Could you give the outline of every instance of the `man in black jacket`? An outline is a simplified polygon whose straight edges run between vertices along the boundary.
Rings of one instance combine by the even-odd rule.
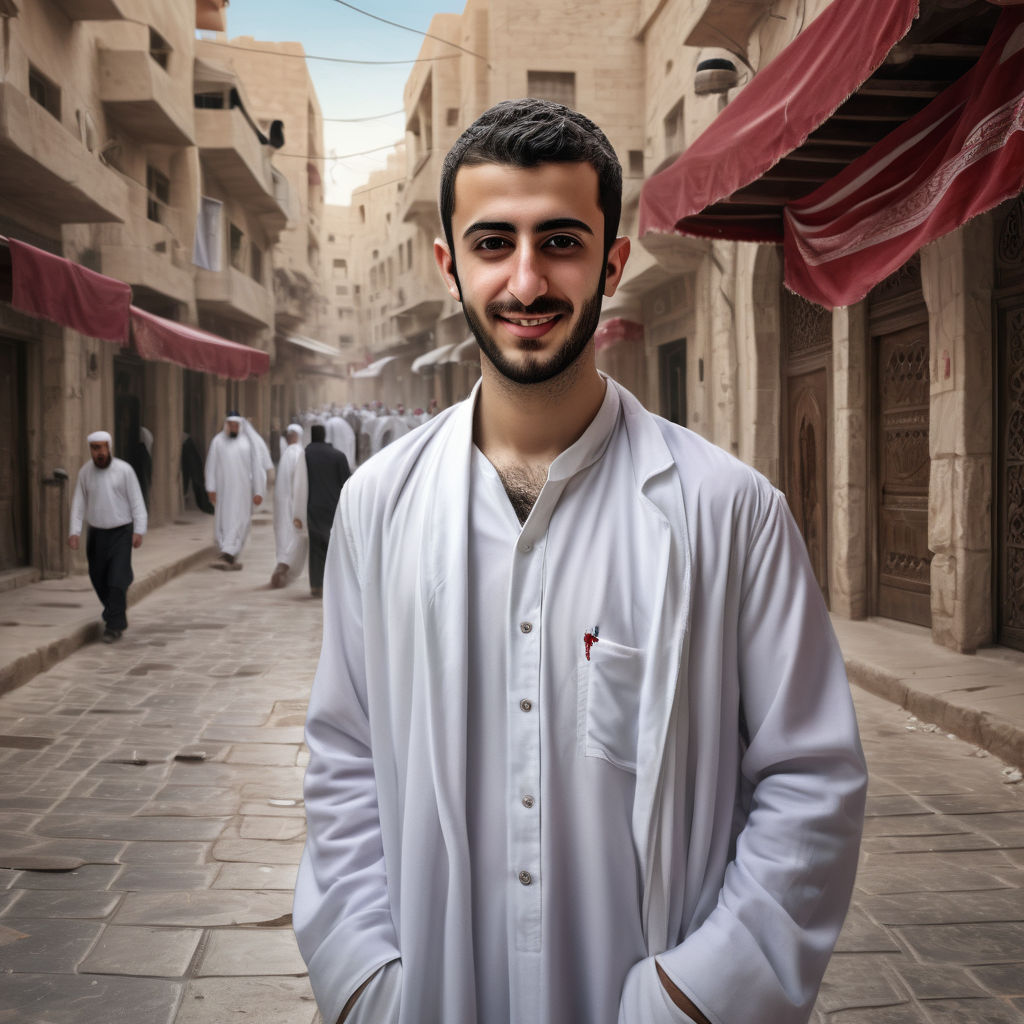
[[[309,536],[309,578],[311,593],[314,597],[322,596],[324,570],[331,529],[341,490],[351,472],[346,456],[325,441],[325,426],[315,423],[311,429],[312,440],[305,448],[305,460],[297,463],[293,493],[293,509],[298,513],[305,511],[306,523],[295,517],[294,524],[299,530],[306,524]]]

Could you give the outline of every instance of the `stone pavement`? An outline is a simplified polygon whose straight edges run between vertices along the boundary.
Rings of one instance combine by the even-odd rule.
[[[0,699],[0,1024],[219,1024],[236,1019],[271,1024],[314,1024],[318,1016],[290,927],[291,892],[303,837],[301,724],[319,647],[321,613],[302,578],[281,592],[266,587],[274,562],[268,512],[254,528],[241,573],[214,572],[202,566],[166,582],[155,596],[130,606],[130,629],[117,645],[84,645]],[[1024,793],[999,760],[885,701],[854,689],[872,780],[865,843],[853,906],[815,1012],[816,1024],[946,1024],[1024,1020]],[[1006,651],[968,658],[937,649],[924,632],[891,624],[836,622],[853,678],[936,720],[957,714],[991,746],[1021,730],[1022,660]],[[33,622],[36,650],[60,641],[62,629],[98,621],[98,608],[84,578],[30,586],[0,594],[2,620]],[[190,559],[208,561],[209,517],[180,528],[180,541],[154,530],[141,551],[158,555],[139,579]],[[6,628],[0,664],[20,656]]]

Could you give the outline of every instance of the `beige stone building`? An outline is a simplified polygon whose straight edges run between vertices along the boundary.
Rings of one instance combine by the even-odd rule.
[[[1024,533],[1021,526],[1021,353],[1024,265],[1020,243],[1024,210],[1020,198],[927,246],[862,301],[830,312],[786,291],[781,247],[666,234],[637,238],[639,199],[646,179],[674,162],[745,88],[757,89],[758,72],[812,25],[829,0],[604,0],[585,18],[576,3],[469,1],[461,14],[436,15],[429,31],[464,48],[455,59],[420,62],[407,80],[405,180],[385,204],[391,236],[376,217],[353,221],[353,251],[373,250],[370,262],[352,261],[363,298],[356,341],[377,371],[375,396],[392,405],[419,393],[409,375],[427,378],[442,405],[466,395],[474,377],[462,314],[440,286],[429,250],[436,234],[439,161],[458,133],[483,109],[502,99],[530,94],[560,100],[593,118],[606,130],[620,157],[626,177],[622,229],[634,239],[633,250],[619,293],[606,305],[598,338],[598,364],[632,389],[648,407],[701,433],[765,473],[787,494],[830,607],[839,615],[894,620],[928,629],[937,642],[964,652],[992,642],[1024,648]],[[784,166],[750,201],[780,211],[781,197],[804,195],[918,108],[975,61],[999,8],[983,2],[945,4],[924,0],[907,44],[828,126],[830,147]],[[427,38],[420,57],[452,56],[451,47]],[[818,179],[812,161],[831,167]],[[412,276],[399,295],[398,274]],[[414,233],[398,233],[395,215]]]
[[[201,54],[195,28],[223,29],[223,2],[182,0],[7,0],[0,5],[0,27],[5,43],[0,54],[0,234],[52,254],[129,286],[133,308],[161,318],[162,344],[141,345],[135,329],[116,341],[105,341],[73,329],[61,303],[52,321],[14,304],[11,250],[0,245],[0,360],[2,364],[0,479],[0,572],[11,582],[83,568],[65,545],[70,489],[87,452],[85,435],[100,426],[111,429],[116,454],[133,461],[147,480],[151,524],[159,525],[179,515],[184,501],[180,468],[183,432],[190,435],[203,453],[228,408],[236,405],[266,433],[271,415],[270,376],[264,371],[274,347],[273,249],[291,214],[289,188],[255,122],[245,85],[229,66]],[[210,353],[228,354],[236,366],[229,370]],[[81,279],[86,305],[93,297]]]

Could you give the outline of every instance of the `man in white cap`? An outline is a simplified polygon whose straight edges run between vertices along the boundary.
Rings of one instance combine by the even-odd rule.
[[[221,569],[241,569],[238,558],[247,539],[251,524],[252,507],[262,504],[266,482],[261,450],[249,438],[244,419],[234,410],[226,417],[224,429],[214,437],[210,445],[205,468],[205,487],[215,508],[215,540],[220,551],[218,558],[210,566]]]
[[[111,643],[119,639],[126,628],[126,592],[133,578],[131,566],[131,550],[140,546],[147,527],[147,513],[137,476],[129,463],[111,456],[111,435],[105,431],[95,431],[87,437],[91,458],[79,471],[72,505],[68,544],[72,550],[78,550],[84,521],[89,525],[86,543],[90,580],[103,606],[104,642]]]
[[[281,588],[297,576],[305,562],[306,544],[305,534],[293,524],[296,517],[293,511],[293,486],[296,466],[299,461],[304,461],[303,429],[298,423],[291,423],[286,430],[287,446],[279,459],[274,488],[274,521],[277,563],[271,578],[271,588]]]

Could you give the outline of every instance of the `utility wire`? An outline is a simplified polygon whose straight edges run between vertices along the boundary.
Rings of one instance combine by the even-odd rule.
[[[458,59],[456,54],[422,58],[413,58],[401,60],[369,60],[322,56],[303,53],[289,53],[277,49],[243,46],[236,46],[217,40],[202,40],[203,42],[251,53],[262,53],[282,57],[289,57],[306,60],[313,60],[345,64],[364,65],[395,65]]]
[[[482,60],[490,67],[486,57],[449,40],[381,17],[358,7],[344,0],[334,0],[336,3],[379,22],[434,40],[453,47],[469,55]]]
[[[384,114],[355,118],[322,118],[321,120],[325,122],[338,123],[358,123],[381,119],[405,113],[404,108]]]
[[[402,144],[402,140],[367,150],[347,154],[329,155],[320,155],[276,152],[274,156],[297,158],[311,160],[322,160],[326,161],[341,160],[353,157],[362,156],[383,151],[392,149]]]

